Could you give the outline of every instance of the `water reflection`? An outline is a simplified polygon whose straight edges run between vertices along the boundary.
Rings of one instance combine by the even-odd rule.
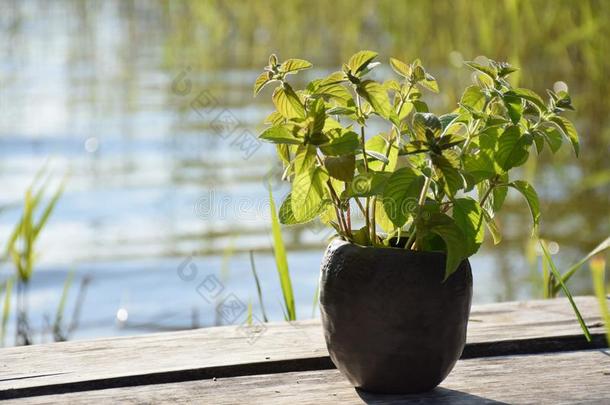
[[[87,1],[27,2],[4,0],[0,20],[0,180],[4,187],[0,200],[0,244],[19,214],[14,206],[43,160],[50,155],[57,170],[71,169],[72,180],[42,242],[38,278],[32,284],[34,323],[54,304],[69,267],[75,263],[79,273],[93,275],[77,336],[130,333],[134,330],[113,328],[116,312],[123,308],[130,317],[122,323],[177,328],[190,326],[196,310],[199,325],[215,323],[214,307],[201,302],[193,287],[185,287],[175,275],[176,266],[188,255],[196,255],[199,265],[214,274],[226,273],[226,281],[243,300],[257,304],[246,251],[255,249],[272,319],[280,319],[279,290],[269,247],[265,181],[277,182],[273,147],[244,143],[271,109],[267,93],[254,100],[250,84],[272,50],[284,57],[305,57],[317,65],[302,80],[331,71],[356,50],[366,47],[407,60],[419,56],[439,80],[444,95],[431,97],[431,104],[441,112],[456,103],[456,94],[471,78],[460,62],[484,54],[522,66],[519,83],[542,92],[560,79],[567,82],[578,110],[575,121],[582,137],[582,157],[575,161],[566,147],[553,158],[545,150],[538,162],[529,161],[521,175],[537,184],[544,211],[541,235],[559,243],[559,263],[570,263],[610,234],[608,145],[610,140],[610,94],[608,50],[610,3],[591,0],[571,4],[539,1],[492,3],[480,1],[398,3],[390,1],[285,1],[245,2]],[[477,284],[475,298],[478,302],[539,296],[538,271],[532,264],[528,214],[518,196],[512,195],[500,220],[505,236],[500,249],[485,245],[473,262]],[[299,227],[285,230],[301,318],[309,315],[325,233]],[[212,207],[230,201],[225,215],[202,214],[201,202],[213,193]],[[584,275],[573,284],[577,292],[589,292],[589,275]],[[278,184],[274,195],[280,196],[288,190]],[[252,204],[248,208],[240,205],[244,198]]]

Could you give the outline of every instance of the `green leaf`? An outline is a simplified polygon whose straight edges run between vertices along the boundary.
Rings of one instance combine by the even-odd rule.
[[[431,160],[434,166],[438,169],[437,174],[446,194],[450,197],[454,196],[460,188],[461,189],[465,187],[464,180],[456,166],[444,155],[431,154]]]
[[[540,208],[538,196],[534,188],[530,184],[525,181],[517,180],[507,184],[511,187],[515,189],[521,193],[526,200],[530,210],[532,216],[533,222],[533,232],[536,233],[538,228],[540,216]]]
[[[425,88],[434,93],[438,93],[439,89],[438,84],[435,78],[431,75],[427,73],[426,73],[424,79],[418,82],[418,84]]]
[[[378,54],[375,52],[367,50],[362,50],[351,56],[347,64],[352,74],[355,74],[366,68],[371,61],[376,58]]]
[[[281,204],[280,209],[278,214],[279,220],[281,224],[290,225],[301,223],[296,220],[292,211],[291,200],[291,193],[289,193]],[[302,222],[308,222],[306,219]]]
[[[389,163],[389,159],[383,154],[372,150],[365,150],[367,156],[368,156],[374,159],[383,163],[387,164]]]
[[[493,241],[495,245],[499,244],[502,240],[502,236],[499,228],[497,224],[493,218],[489,215],[487,211],[483,210],[483,215],[486,226],[492,236]]]
[[[346,72],[338,71],[331,74],[322,80],[319,84],[320,88],[327,86],[335,85],[348,81],[348,79],[345,73]]]
[[[284,244],[281,231],[281,227],[277,216],[275,204],[272,193],[271,187],[269,184],[270,214],[271,214],[274,255],[284,300],[287,320],[296,320],[296,310],[289,268]]]
[[[415,135],[415,139],[423,141],[429,141],[425,133],[429,131],[431,136],[434,137],[440,135],[442,129],[442,125],[438,117],[431,113],[421,113],[419,112],[414,114],[413,119],[413,128]]]
[[[547,110],[546,105],[540,96],[532,90],[524,88],[518,88],[506,92],[504,97],[508,96],[511,97],[511,96],[520,98],[528,101],[538,107],[539,111],[546,112]]]
[[[410,76],[410,67],[405,63],[397,59],[391,57],[390,60],[390,65],[393,70],[399,75],[404,77],[407,78]]]
[[[305,60],[299,59],[288,59],[281,64],[279,68],[280,71],[286,74],[293,74],[301,70],[308,69],[314,66],[309,62]]]
[[[309,171],[315,167],[316,159],[316,151],[315,147],[308,145],[300,145],[297,150],[295,154],[295,158],[294,163],[295,174],[298,174],[302,172]]]
[[[410,167],[406,167],[397,170],[391,175],[385,187],[382,199],[385,212],[390,221],[397,227],[402,227],[417,209],[418,205],[418,198],[424,183],[423,175]]]
[[[398,147],[395,143],[390,146],[390,151],[387,158],[387,163],[379,159],[375,160],[369,161],[369,168],[375,171],[382,171],[382,167],[384,172],[392,172],[396,166],[398,154]],[[380,133],[372,137],[366,141],[365,148],[367,152],[371,151],[381,153],[385,158],[389,142],[386,138],[387,134]]]
[[[494,163],[487,153],[480,151],[477,154],[470,153],[464,156],[464,169],[475,179],[475,184],[491,178],[495,175]]]
[[[490,66],[486,66],[475,62],[469,61],[465,61],[464,64],[479,72],[483,73],[489,77],[495,80],[497,76],[497,70]]]
[[[398,120],[395,112],[390,102],[386,89],[378,82],[371,80],[366,80],[357,85],[357,93],[361,96],[370,104],[374,111],[382,117],[392,121],[393,122],[398,125]]]
[[[383,198],[379,198],[375,200],[375,220],[377,225],[385,232],[389,234],[393,232],[396,227],[390,219],[388,215],[385,210],[383,203]]]
[[[445,131],[459,116],[459,114],[452,113],[450,114],[445,114],[439,117],[439,120],[441,124],[442,130]]]
[[[345,197],[369,197],[382,194],[388,180],[389,174],[382,172],[376,172],[369,170],[368,172],[362,173],[355,176],[349,187],[345,191]]]
[[[512,168],[519,166],[526,162],[529,155],[529,147],[532,143],[533,140],[531,134],[522,134],[518,126],[508,126],[498,140],[497,149],[495,153],[495,158],[496,162],[502,170],[507,171]]]
[[[274,127],[267,128],[264,132],[260,134],[259,138],[276,144],[292,144],[297,145],[303,143],[303,140],[296,137],[293,134],[287,127],[283,126],[272,126]]]
[[[579,155],[579,139],[577,131],[572,122],[565,118],[560,116],[555,116],[551,118],[551,119],[563,132],[569,139],[572,144],[575,153],[578,158]]]
[[[325,155],[335,156],[339,156],[349,154],[353,154],[358,148],[360,146],[358,134],[352,131],[343,131],[339,137],[331,139],[330,141],[320,146],[320,148]]]
[[[328,171],[329,175],[332,177],[345,182],[351,182],[354,176],[355,166],[355,157],[352,153],[352,155],[347,155],[336,157],[329,156],[324,159],[324,165]]]
[[[256,96],[266,84],[270,82],[271,77],[270,72],[263,72],[263,73],[259,75],[255,81],[253,90],[254,92],[254,96]]]
[[[561,130],[554,126],[550,126],[542,129],[542,133],[544,137],[552,152],[555,153],[559,150],[562,144],[563,140],[563,134]]]
[[[459,198],[454,200],[453,205],[453,218],[464,234],[466,239],[467,247],[466,253],[469,257],[477,252],[484,239],[483,215],[483,211],[477,201],[470,198]]]
[[[336,106],[326,111],[328,115],[354,115],[356,114],[356,110],[354,108],[350,108],[338,106]]]
[[[588,342],[591,342],[591,336],[579,310],[578,309],[569,290],[563,281],[561,275],[557,269],[545,244],[541,239],[539,243],[542,249],[545,259],[549,265],[551,271],[560,284],[561,288],[568,299],[577,318],[581,328]]]
[[[301,118],[305,118],[305,110],[298,96],[288,84],[284,83],[282,87],[277,87],[272,96],[273,102],[278,112],[284,117],[288,119]]]
[[[482,112],[486,101],[486,97],[480,87],[472,85],[466,88],[460,100],[460,105],[469,107],[477,112]]]
[[[513,124],[517,125],[521,119],[523,112],[523,106],[522,102],[520,98],[515,96],[506,95],[502,97],[507,110],[508,114]]]
[[[418,227],[435,234],[441,237],[445,243],[446,249],[446,264],[444,282],[456,271],[463,259],[467,257],[467,247],[464,235],[460,228],[452,218],[442,213],[432,213],[428,219],[423,218],[423,224]]]
[[[292,212],[296,221],[302,222],[316,216],[321,210],[325,194],[325,186],[328,176],[324,170],[320,167],[315,167],[312,169],[303,171],[296,173],[295,178],[293,182],[291,196],[291,202]]]

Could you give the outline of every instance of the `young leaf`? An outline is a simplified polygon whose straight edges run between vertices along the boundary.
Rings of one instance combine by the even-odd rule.
[[[305,60],[299,59],[288,59],[281,64],[279,70],[286,74],[293,74],[301,70],[308,69],[314,66],[309,62]]]
[[[270,73],[268,72],[263,72],[263,73],[259,75],[255,81],[254,88],[254,96],[256,96],[266,84],[270,82]]]
[[[410,75],[410,67],[405,63],[399,60],[394,58],[390,58],[390,64],[392,69],[399,75],[405,77],[403,78],[408,78]]]
[[[521,193],[526,200],[530,210],[532,216],[533,222],[533,232],[536,233],[539,224],[540,212],[540,208],[538,196],[534,188],[530,184],[525,181],[517,180],[507,184],[511,187],[515,189]]]
[[[439,92],[439,88],[436,79],[431,75],[427,73],[426,72],[424,79],[418,82],[421,86],[434,93],[438,93]]]
[[[411,216],[417,209],[418,205],[418,199],[424,180],[420,173],[409,167],[405,167],[397,170],[390,176],[383,193],[383,204],[385,212],[392,223],[397,227],[402,227]]]
[[[287,127],[283,126],[272,126],[274,127],[267,128],[264,132],[260,134],[259,138],[276,144],[291,144],[295,145],[302,144],[303,140],[295,137],[291,131]]]
[[[579,152],[579,138],[576,129],[572,123],[567,119],[563,117],[559,116],[555,116],[550,119],[555,123],[559,126],[559,127],[569,139],[572,144],[575,153],[578,158]]]
[[[272,96],[272,100],[278,112],[284,117],[288,119],[299,118],[305,118],[305,110],[298,96],[290,86],[285,83],[284,82],[283,87],[277,87]]]
[[[452,217],[465,235],[467,246],[466,255],[470,256],[476,253],[483,241],[484,236],[483,217],[483,211],[478,203],[474,200],[470,198],[459,198],[454,200]]]
[[[291,206],[293,215],[296,221],[301,222],[311,219],[317,215],[320,211],[324,197],[326,183],[328,176],[320,166],[315,168],[297,173],[293,183],[291,195]]]
[[[358,85],[357,90],[358,94],[364,98],[371,106],[375,112],[384,118],[390,120],[396,124],[398,124],[398,120],[395,112],[390,102],[386,89],[380,84],[372,80],[365,80]]]
[[[533,140],[531,134],[524,134],[522,135],[518,126],[508,126],[498,140],[497,149],[495,153],[496,162],[503,171],[507,171],[514,167],[522,165],[527,159],[529,155],[529,147],[532,143]]]
[[[367,67],[367,66],[373,59],[377,57],[378,54],[376,52],[365,50],[358,52],[351,56],[347,64],[352,74],[357,74],[362,70]]]
[[[523,88],[518,88],[506,92],[505,96],[513,97],[517,97],[525,100],[537,106],[540,111],[545,112],[547,111],[546,105],[540,96],[533,91],[529,89]]]
[[[460,100],[460,105],[469,107],[477,112],[481,112],[485,104],[486,97],[480,87],[476,86],[468,86],[464,92]]]
[[[320,145],[320,148],[325,155],[335,156],[339,156],[349,154],[353,154],[360,145],[359,142],[359,135],[352,131],[345,131],[338,137],[332,139],[328,142],[324,144]]]
[[[490,66],[485,66],[481,64],[475,62],[469,61],[467,61],[463,63],[473,69],[485,74],[486,75],[490,78],[495,80],[497,76],[497,70]]]

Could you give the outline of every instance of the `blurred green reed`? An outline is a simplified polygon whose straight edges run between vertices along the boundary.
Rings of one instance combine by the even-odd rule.
[[[593,283],[594,291],[599,303],[600,311],[606,330],[606,339],[609,348],[610,346],[610,311],[608,308],[608,302],[609,298],[605,281],[605,276],[606,260],[600,253],[591,260],[590,265],[591,272]]]

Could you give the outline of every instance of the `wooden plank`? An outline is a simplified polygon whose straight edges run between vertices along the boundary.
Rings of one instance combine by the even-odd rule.
[[[460,360],[453,371],[440,387],[428,393],[415,395],[377,395],[353,389],[337,370],[312,371],[262,375],[121,388],[27,398],[27,402],[32,404],[79,403],[149,403],[168,402],[177,403],[232,404],[242,403],[255,404],[334,404],[338,403],[397,404],[496,404],[509,403],[513,404],[610,403],[610,352],[598,350]]]
[[[57,343],[25,347],[0,349],[0,398],[51,393],[184,381],[207,378],[326,369],[332,368],[323,339],[319,320],[298,322],[267,324],[259,335],[249,335],[246,329],[234,326],[140,336]],[[553,350],[579,349],[587,346],[567,300],[555,300],[500,303],[473,307],[464,357],[484,356],[511,353],[529,353]],[[603,344],[603,330],[596,301],[591,297],[578,297],[577,302],[595,337],[595,348]]]

